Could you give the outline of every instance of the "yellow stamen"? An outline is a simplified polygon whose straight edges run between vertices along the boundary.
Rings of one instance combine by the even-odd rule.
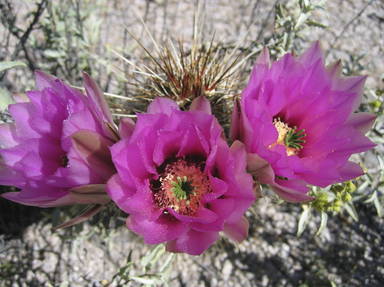
[[[300,150],[300,148],[296,148],[287,146],[286,141],[288,134],[289,134],[295,131],[295,128],[290,127],[279,118],[273,119],[273,123],[278,133],[278,138],[275,143],[274,143],[270,145],[269,146],[270,149],[277,145],[277,144],[285,146],[286,150],[286,153],[288,156],[297,155]]]

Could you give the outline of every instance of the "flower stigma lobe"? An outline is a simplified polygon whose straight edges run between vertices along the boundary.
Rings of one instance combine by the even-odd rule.
[[[305,141],[304,139],[306,135],[304,129],[298,130],[296,126],[292,128],[287,124],[283,122],[280,118],[276,118],[272,121],[278,133],[278,137],[277,141],[269,146],[269,148],[273,148],[277,144],[284,145],[286,149],[287,156],[297,155],[302,148]]]
[[[184,215],[194,215],[201,205],[201,201],[204,194],[211,192],[210,182],[208,177],[202,170],[204,165],[200,162],[194,162],[183,158],[179,158],[166,164],[166,165],[158,180],[152,183],[151,185],[155,202],[159,208],[172,208],[177,212]]]

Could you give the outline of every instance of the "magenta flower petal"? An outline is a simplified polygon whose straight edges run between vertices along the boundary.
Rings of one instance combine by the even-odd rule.
[[[233,198],[227,197],[228,198],[223,198],[211,201],[209,205],[210,210],[214,212],[217,216],[216,215],[217,220],[212,222],[211,224],[206,224],[197,222],[191,223],[191,227],[195,230],[204,232],[205,231],[216,231],[218,232],[223,230],[225,223],[228,223],[228,218],[232,213],[237,205],[237,201]],[[227,218],[224,222],[222,218]],[[243,215],[244,211],[243,213],[240,215]]]
[[[246,173],[246,152],[242,144],[238,143],[229,148],[222,136],[223,132],[217,121],[210,113],[210,108],[205,98],[199,98],[195,100],[190,111],[181,111],[173,101],[165,98],[158,98],[152,102],[148,109],[148,113],[139,115],[131,138],[122,140],[111,147],[112,157],[118,172],[108,182],[108,193],[114,202],[123,210],[130,214],[126,224],[131,230],[144,237],[144,241],[151,244],[166,242],[168,250],[198,255],[214,243],[226,223],[235,230],[238,238],[247,233],[243,229],[246,225],[238,226],[239,221],[256,197],[253,191],[252,176]]]
[[[17,125],[17,132],[16,136],[19,137],[31,138],[35,138],[39,136],[39,133],[35,130],[36,126],[34,127],[30,125],[33,121],[33,115],[32,117],[33,111],[32,106],[28,103],[18,103],[20,104],[15,104],[9,105],[8,109],[12,117],[14,118]]]
[[[17,141],[15,138],[15,130],[13,125],[11,124],[0,124],[0,148],[6,148],[11,147],[17,145]]]
[[[135,181],[135,179],[131,172],[126,163],[128,162],[128,156],[127,149],[125,149],[126,144],[128,144],[128,139],[123,139],[117,143],[110,148],[112,156],[114,159],[115,166],[119,174],[123,174],[120,177],[121,181],[126,185],[132,186],[131,185],[131,183]],[[141,161],[137,163],[140,165]]]
[[[228,191],[228,185],[225,181],[221,179],[210,175],[209,178],[212,190],[211,192],[204,195],[203,197],[203,201],[207,202],[211,202],[213,200],[218,198],[224,194]]]
[[[90,103],[92,106],[92,110],[96,113],[98,118],[103,120],[106,122],[113,123],[113,121],[112,116],[107,103],[106,102],[103,93],[98,86],[94,81],[87,73],[83,72],[83,80],[85,89],[87,94],[91,100]]]
[[[134,128],[135,123],[134,123],[132,119],[128,118],[124,118],[120,120],[119,129],[119,133],[121,138],[128,138],[132,135]]]
[[[187,253],[191,255],[199,255],[205,251],[209,247],[218,239],[218,232],[202,232],[196,231],[191,229],[186,233],[182,235],[175,240],[169,242],[166,247],[168,251],[181,253],[179,252]]]
[[[163,131],[164,139],[161,141],[157,141],[154,148],[153,157],[153,162],[158,166],[160,166],[166,159],[179,152],[180,148],[173,143],[177,142],[181,142],[183,136],[183,132],[181,131],[167,132]]]
[[[324,66],[324,58],[319,43],[315,42],[302,56],[296,58],[289,54],[271,64],[268,53],[265,49],[257,60],[248,84],[243,92],[240,104],[235,103],[235,107],[232,117],[231,135],[233,139],[239,139],[245,144],[248,154],[248,167],[261,183],[270,184],[281,197],[290,201],[302,201],[312,199],[307,196],[308,184],[316,185],[322,187],[354,178],[362,173],[361,168],[347,161],[351,154],[365,151],[375,146],[364,134],[373,123],[374,116],[364,113],[353,113],[360,103],[365,77],[342,77],[340,62],[328,67]]]
[[[237,222],[231,223],[226,223],[224,227],[224,231],[227,236],[236,241],[239,242],[243,241],[247,236],[248,234],[249,224],[248,220],[244,217],[241,217]]]
[[[71,140],[72,142],[71,136],[77,132],[81,130],[85,131],[94,132],[98,134],[103,135],[103,137],[107,138],[109,137],[104,135],[99,123],[95,122],[94,117],[91,112],[87,111],[82,111],[84,112],[73,114],[71,117],[71,121],[65,123],[62,130],[63,134],[62,143],[63,149],[69,149],[71,146]]]
[[[298,58],[298,61],[305,65],[306,64],[309,66],[323,59],[323,55],[319,41],[316,41]]]
[[[120,203],[120,206],[124,207],[123,210],[130,214],[136,214],[142,217],[145,217],[152,220],[157,219],[160,215],[162,211],[154,206],[153,198],[151,192],[147,187],[142,187],[141,192],[137,192],[133,195],[128,198],[128,201]],[[115,193],[112,190],[108,193],[114,198]]]
[[[363,134],[364,134],[369,131],[369,130],[373,124],[376,118],[376,116],[372,114],[366,113],[355,113],[350,116],[348,124],[352,126]]]
[[[241,137],[241,136],[245,133],[240,130],[243,128],[244,128],[241,124],[241,119],[240,121],[241,113],[240,109],[241,109],[239,102],[236,99],[233,104],[234,104],[233,111],[231,117],[231,124],[229,136],[233,139],[237,139]]]
[[[304,181],[294,180],[290,180],[287,182],[280,180],[277,179],[274,183],[271,184],[273,189],[280,197],[289,202],[297,202],[308,201],[313,199],[314,198],[308,195],[307,196],[308,189],[309,190]]]
[[[9,200],[25,205],[44,207],[62,206],[63,205],[74,204],[68,193],[62,192],[49,192],[46,190],[34,191],[30,191],[24,190],[21,192],[7,192],[0,195]]]
[[[183,135],[180,146],[179,150],[176,156],[181,157],[185,156],[189,154],[207,154],[209,147],[208,143],[201,134],[197,127],[195,130],[187,130]]]
[[[75,202],[78,204],[98,204],[103,205],[101,204],[106,204],[111,201],[110,200],[106,193],[103,190],[103,193],[95,193],[97,194],[90,193],[84,194],[71,192],[69,193],[71,194],[64,196],[69,198],[68,204]]]
[[[24,185],[25,183],[25,179],[22,174],[14,170],[10,169],[5,166],[0,162],[0,182],[4,185],[14,185],[19,184]]]
[[[110,140],[105,138],[99,134],[93,132],[85,131],[78,131],[71,136],[73,146],[80,156],[84,161],[87,165],[92,167],[92,172],[95,173],[102,182],[106,182],[111,176],[115,171],[115,170],[112,164],[109,165],[105,163],[111,163],[111,155],[108,147],[112,145],[112,143]]]
[[[125,148],[122,153],[123,157],[119,160],[119,164],[124,165],[125,169],[128,170],[132,178],[137,184],[141,184],[145,178],[146,175],[150,173],[155,173],[154,169],[147,165],[149,160],[150,162],[150,158],[146,157],[146,158],[142,157],[145,156],[142,147],[143,141],[137,143],[131,142],[129,144],[129,148]],[[112,148],[112,157],[115,158],[115,153]]]
[[[124,207],[124,203],[126,202],[127,198],[135,194],[135,190],[133,186],[132,187],[128,186],[124,186],[124,184],[121,180],[120,175],[116,174],[109,179],[107,187],[107,191],[108,193],[113,192],[113,196],[115,201],[121,209],[128,213],[128,211],[126,211]],[[111,193],[110,196],[112,197]]]
[[[36,72],[35,70],[35,76],[36,88],[39,90],[43,90],[47,88],[50,88],[55,87],[56,78],[47,74],[46,74],[41,71],[37,70]]]
[[[247,159],[248,170],[261,182],[268,184],[273,184],[273,183],[275,179],[275,175],[270,163],[260,157],[256,154],[252,153],[249,153]]]
[[[101,194],[80,194],[69,191],[73,188],[91,184],[105,184],[109,177],[115,173],[115,169],[111,159],[109,148],[114,142],[111,129],[105,125],[105,121],[111,120],[110,115],[101,99],[101,92],[89,77],[85,75],[86,89],[89,97],[70,87],[58,79],[38,71],[36,75],[36,85],[38,90],[27,92],[28,101],[10,105],[9,110],[15,122],[0,126],[0,154],[1,158],[0,179],[0,184],[8,184],[21,188],[20,192],[1,194],[6,198],[24,204],[46,207],[78,203],[82,204],[95,203],[103,204],[108,201],[105,191]]]
[[[191,223],[195,223],[193,222],[199,223],[208,224],[216,221],[218,218],[217,214],[209,209],[208,208],[200,207],[192,216],[180,214],[171,208],[167,208],[168,212],[172,215],[178,220],[184,222]]]
[[[145,243],[150,244],[158,244],[163,242],[168,241],[174,240],[180,236],[188,230],[188,225],[182,222],[174,220],[172,217],[165,215],[161,215],[157,220],[151,221],[144,217],[131,216],[127,218],[127,226],[134,232],[138,234],[145,234],[144,239]]]
[[[211,114],[211,107],[209,102],[208,99],[203,96],[199,96],[192,101],[190,108],[190,110],[200,111],[209,114]]]
[[[179,110],[179,108],[177,104],[173,101],[172,100],[167,98],[159,97],[160,98],[156,98],[149,106],[147,112],[150,114],[156,114],[160,113],[164,114],[169,115],[175,110]]]
[[[347,164],[343,165],[339,170],[339,178],[343,181],[345,181],[353,179],[363,175],[364,173],[359,165],[353,162],[347,162]]]

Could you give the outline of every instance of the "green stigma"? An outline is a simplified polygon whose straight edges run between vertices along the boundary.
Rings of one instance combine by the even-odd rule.
[[[284,140],[285,145],[288,147],[296,149],[302,149],[305,142],[305,141],[303,138],[306,136],[305,131],[304,129],[297,130],[297,128],[295,127],[289,130],[288,130]]]
[[[182,200],[187,200],[192,192],[193,190],[193,188],[191,184],[188,180],[186,176],[180,177],[179,176],[175,179],[177,179],[177,181],[172,182],[172,191],[177,199]]]

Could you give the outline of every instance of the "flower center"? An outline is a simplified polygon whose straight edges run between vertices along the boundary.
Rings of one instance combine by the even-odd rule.
[[[306,143],[304,139],[306,135],[304,129],[298,130],[296,126],[292,128],[285,123],[279,118],[275,118],[273,123],[278,133],[278,138],[276,142],[269,146],[270,149],[277,144],[284,145],[286,148],[286,152],[288,156],[297,155],[299,151],[303,148],[303,144]]]
[[[187,158],[178,158],[167,163],[159,168],[159,179],[151,181],[151,187],[156,205],[160,208],[171,208],[180,214],[187,215],[194,215],[200,206],[203,195],[207,193],[211,192],[210,182],[208,176],[203,172],[204,166],[204,162],[198,162],[186,159]]]
[[[189,199],[189,198],[193,191],[193,188],[190,181],[187,180],[189,179],[185,176],[182,178],[178,176],[175,178],[178,180],[171,182],[172,186],[172,191],[175,197],[180,200],[182,199],[186,200]]]

